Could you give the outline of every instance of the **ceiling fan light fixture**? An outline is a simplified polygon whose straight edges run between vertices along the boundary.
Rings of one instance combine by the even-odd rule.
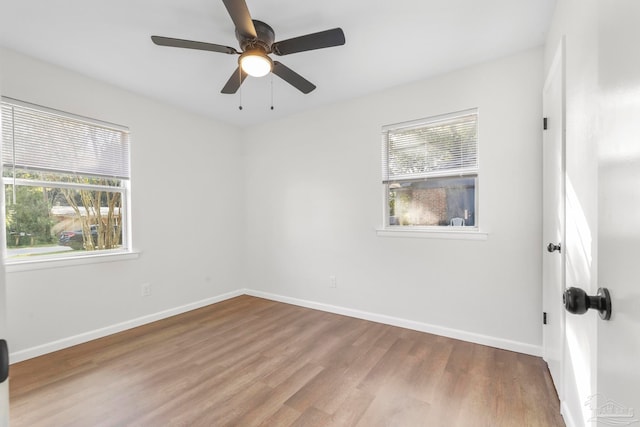
[[[264,52],[257,50],[245,51],[240,57],[239,62],[240,66],[244,72],[253,77],[262,77],[270,73],[273,68],[273,61]]]
[[[235,27],[235,35],[240,47],[240,51],[232,47],[212,43],[159,36],[151,36],[151,40],[156,45],[222,53],[230,55],[240,55],[237,68],[233,72],[221,90],[222,94],[235,94],[240,88],[247,76],[261,77],[272,73],[306,95],[316,89],[315,85],[294,71],[278,61],[274,61],[268,56],[271,54],[280,56],[344,45],[346,42],[343,30],[339,27],[283,40],[275,41],[275,33],[272,27],[264,22],[252,19],[245,0],[222,0]]]

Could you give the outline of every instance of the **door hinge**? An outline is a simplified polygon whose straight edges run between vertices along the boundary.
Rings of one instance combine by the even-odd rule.
[[[545,312],[543,312],[543,324],[546,325],[547,323],[547,313]]]
[[[548,120],[545,116],[545,118],[543,118],[543,130],[547,130],[548,126]]]

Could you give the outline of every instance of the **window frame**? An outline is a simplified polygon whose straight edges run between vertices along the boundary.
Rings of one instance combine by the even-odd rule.
[[[488,234],[481,232],[480,227],[479,203],[480,195],[480,113],[478,107],[434,116],[415,120],[382,126],[382,165],[383,169],[382,190],[382,227],[377,229],[378,236],[389,237],[405,237],[457,239],[486,240]],[[422,128],[431,126],[437,123],[449,121],[469,115],[476,115],[476,168],[468,168],[464,171],[456,170],[446,170],[426,173],[421,177],[390,179],[384,169],[389,167],[388,151],[388,138],[389,132]],[[436,178],[462,178],[471,177],[475,179],[474,198],[474,226],[416,225],[391,225],[390,216],[390,187],[391,183],[412,182]]]
[[[9,257],[7,239],[2,250],[4,260],[8,272],[57,267],[90,263],[105,262],[136,258],[139,254],[133,251],[131,235],[131,193],[130,189],[131,179],[130,167],[131,163],[131,145],[129,128],[124,126],[82,116],[2,96],[1,101],[2,106],[25,108],[46,114],[58,116],[65,119],[93,127],[105,128],[113,131],[122,132],[126,137],[126,166],[127,176],[110,177],[105,175],[96,175],[95,178],[117,179],[119,185],[108,185],[67,182],[59,180],[16,178],[14,169],[14,176],[5,176],[5,162],[4,158],[0,164],[2,168],[2,177],[3,213],[2,221],[4,225],[8,207],[4,201],[6,197],[5,186],[67,189],[96,191],[120,194],[119,216],[121,231],[121,242],[119,248],[90,251],[71,251],[67,253],[46,254],[22,258]],[[69,171],[41,172],[62,176],[66,174],[89,178],[93,175],[77,174],[70,170]],[[4,138],[0,138],[0,147],[4,142]],[[38,173],[37,168],[33,171]],[[2,118],[0,113],[0,124]]]

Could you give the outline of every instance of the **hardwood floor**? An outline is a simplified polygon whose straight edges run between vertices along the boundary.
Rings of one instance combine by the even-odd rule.
[[[230,300],[54,353],[12,365],[10,372],[11,426],[360,426],[448,426],[563,426],[558,403],[545,363],[539,358],[404,329],[242,295]]]

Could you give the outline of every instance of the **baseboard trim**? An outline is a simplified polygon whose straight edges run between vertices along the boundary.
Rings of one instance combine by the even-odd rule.
[[[110,335],[180,314],[232,298],[243,295],[244,291],[242,289],[230,292],[198,301],[140,317],[105,327],[86,332],[23,350],[14,353],[10,353],[10,364],[16,363],[66,348]]]
[[[344,307],[289,297],[245,288],[245,294],[266,299],[342,315],[423,332],[497,348],[540,357],[542,356],[542,347],[520,342],[470,332],[389,316]]]
[[[160,320],[200,308],[245,294],[252,296],[332,313],[433,334],[501,349],[542,357],[542,347],[470,332],[370,312],[290,297],[249,289],[240,289],[223,294],[159,312],[143,316],[116,324],[90,331],[19,351],[10,353],[10,362],[13,364],[76,345]]]

